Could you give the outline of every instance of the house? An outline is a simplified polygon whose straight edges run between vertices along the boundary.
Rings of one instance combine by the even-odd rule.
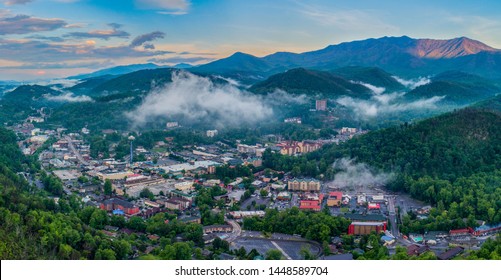
[[[450,260],[462,253],[464,250],[464,248],[459,246],[458,246],[444,252],[439,255],[438,254],[438,259],[441,260]]]
[[[105,211],[122,210],[125,214],[129,215],[133,215],[138,213],[139,212],[139,208],[132,203],[118,198],[111,198],[104,201],[100,204],[100,209],[107,210]]]
[[[330,192],[327,201],[327,206],[331,207],[336,206],[340,206],[342,201],[342,192]]]
[[[413,244],[407,247],[407,254],[410,256],[418,256],[430,250],[429,246],[425,246],[414,244]]]

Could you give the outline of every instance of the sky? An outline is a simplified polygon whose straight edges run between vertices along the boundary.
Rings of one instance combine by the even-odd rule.
[[[415,38],[449,39],[464,36],[481,41],[493,47],[501,49],[501,16],[501,1],[464,1],[424,0],[420,1],[364,0],[312,0],[308,1],[288,0],[205,0],[0,0],[0,80],[39,80],[63,77],[120,65],[151,62],[163,65],[174,65],[179,63],[202,64],[228,56],[238,51],[263,56],[279,51],[302,52],[321,49],[329,45],[350,41],[387,36],[408,36]]]

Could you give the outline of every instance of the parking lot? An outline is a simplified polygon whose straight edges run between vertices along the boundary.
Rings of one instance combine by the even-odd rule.
[[[269,239],[253,237],[245,237],[245,236],[237,238],[231,245],[231,249],[238,249],[243,246],[248,252],[253,249],[256,249],[261,255],[265,256],[267,251],[271,249],[280,249],[284,251],[290,258],[294,260],[299,260],[304,258],[300,255],[301,248],[308,248],[313,255],[319,255],[321,251],[321,246],[312,242],[300,241],[286,240],[286,238],[294,239],[294,237],[292,236],[283,235],[285,239]]]

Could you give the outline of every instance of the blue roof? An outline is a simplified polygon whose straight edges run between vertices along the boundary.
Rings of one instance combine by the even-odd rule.
[[[115,215],[124,215],[124,211],[119,209],[115,209],[117,210],[113,210],[112,213]]]

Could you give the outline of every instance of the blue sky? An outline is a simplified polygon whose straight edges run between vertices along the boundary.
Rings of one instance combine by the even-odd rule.
[[[241,51],[258,56],[262,56],[279,51],[304,52],[347,41],[386,36],[398,36],[407,35],[414,38],[426,38],[447,39],[464,36],[479,40],[493,47],[501,48],[501,19],[499,15],[501,1],[419,1],[359,0],[355,1],[331,0],[294,1],[234,0],[205,1],[195,0],[0,0],[0,80],[15,79],[21,80],[46,79],[91,71],[116,65],[151,62],[167,65],[171,65],[183,62],[195,64],[205,63]]]

